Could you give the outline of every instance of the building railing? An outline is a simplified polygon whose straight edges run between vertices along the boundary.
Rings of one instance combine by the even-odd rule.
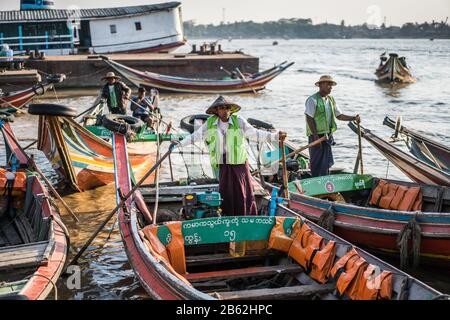
[[[75,44],[73,34],[65,35],[50,35],[46,31],[45,35],[39,36],[21,36],[21,31],[19,28],[19,37],[3,37],[3,33],[0,33],[0,44],[7,43],[12,49],[16,49],[18,46],[18,51],[23,51],[25,46],[42,46],[42,49],[48,49],[51,47],[59,45],[70,45],[71,48],[73,48]],[[43,41],[28,42],[26,40],[36,40],[40,39]],[[14,40],[16,42],[10,42]],[[68,40],[61,40],[66,39]]]

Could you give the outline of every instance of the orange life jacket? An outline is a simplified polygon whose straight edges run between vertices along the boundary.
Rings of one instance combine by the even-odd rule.
[[[357,280],[358,286],[355,298],[357,300],[372,300],[391,299],[392,293],[392,273],[387,271],[383,271],[376,275],[376,266],[370,264],[367,268],[362,274],[360,279]]]
[[[316,233],[304,222],[299,231],[296,235],[290,247],[288,254],[304,268],[307,274],[312,278],[321,283],[327,282],[329,273],[334,261],[336,252],[335,241],[330,241],[325,245],[322,237]]]
[[[293,229],[290,236],[286,234],[283,226],[285,221],[286,217],[282,217],[276,216],[276,222],[273,228],[272,228],[270,236],[268,242],[268,249],[273,249],[285,252],[289,252],[290,247],[293,241],[293,235],[297,233],[298,229],[300,229],[301,221],[299,220],[294,223],[292,227]]]
[[[380,179],[377,185],[373,190],[369,204],[385,209],[405,211],[420,211],[422,207],[422,193],[420,187],[408,187],[385,181]]]
[[[27,181],[27,177],[25,172],[19,171],[18,172],[14,172],[15,177],[14,182],[12,188],[12,195],[15,196],[19,195],[23,195],[24,192],[26,192]],[[2,168],[0,168],[0,195],[4,195],[7,190],[6,191],[8,180],[6,176],[6,175],[8,171]]]

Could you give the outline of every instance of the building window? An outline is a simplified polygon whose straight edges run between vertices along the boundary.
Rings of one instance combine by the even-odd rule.
[[[135,22],[135,27],[137,31],[143,30],[142,29],[141,22]]]
[[[117,30],[116,25],[110,25],[110,30],[111,34],[113,34],[117,33]]]

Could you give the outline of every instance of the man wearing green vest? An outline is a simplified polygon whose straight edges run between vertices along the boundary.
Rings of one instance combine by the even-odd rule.
[[[183,139],[179,144],[182,148],[198,141],[205,141],[208,147],[209,151],[211,165],[215,174],[219,180],[219,191],[221,195],[222,201],[221,207],[223,215],[256,215],[257,211],[255,199],[253,191],[252,178],[249,170],[247,148],[245,141],[246,138],[259,143],[268,141],[275,142],[278,146],[278,140],[286,138],[286,133],[282,132],[276,133],[256,129],[252,126],[242,117],[234,114],[242,108],[238,105],[228,100],[220,95],[213,104],[207,109],[206,113],[212,115],[205,123],[192,134]]]
[[[310,143],[326,135],[328,139],[317,146],[309,149],[310,157],[310,164],[311,174],[313,177],[329,175],[329,169],[334,163],[331,146],[335,144],[332,134],[336,131],[337,127],[335,119],[343,121],[353,121],[360,122],[360,115],[352,116],[344,115],[337,106],[335,100],[330,94],[333,86],[338,85],[330,75],[323,75],[315,84],[319,89],[319,91],[307,99],[305,105],[306,131]]]

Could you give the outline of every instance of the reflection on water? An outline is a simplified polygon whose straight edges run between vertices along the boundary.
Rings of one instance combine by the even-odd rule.
[[[264,69],[285,60],[296,61],[295,65],[269,84],[267,90],[257,94],[234,95],[229,98],[242,105],[241,116],[255,118],[272,123],[275,127],[288,132],[289,138],[300,145],[306,144],[304,113],[304,103],[307,97],[316,91],[314,84],[321,74],[332,74],[339,84],[333,89],[333,94],[344,114],[361,114],[363,125],[382,137],[392,136],[392,130],[381,124],[386,114],[394,119],[398,115],[402,115],[404,125],[424,132],[447,145],[450,141],[450,115],[449,110],[450,88],[443,83],[450,73],[450,41],[387,40],[280,40],[275,49],[270,40],[234,40],[224,48],[231,51],[244,48],[247,53],[261,57],[260,68]],[[68,290],[63,279],[59,282],[59,296],[63,299],[142,299],[147,297],[130,268],[121,241],[117,226],[112,231],[113,218],[91,245],[85,255],[79,260],[82,274],[81,289]],[[82,193],[66,195],[64,199],[80,217],[80,223],[75,223],[62,209],[64,220],[69,230],[73,249],[77,251],[106,217],[115,204],[115,186],[111,185]],[[384,51],[396,51],[407,57],[417,83],[405,86],[400,85],[388,86],[376,84],[374,72],[378,64],[378,55]],[[176,126],[181,118],[190,114],[203,113],[216,97],[205,95],[162,95],[160,105],[165,121],[171,121]],[[338,122],[339,128],[335,135],[337,145],[333,148],[336,166],[352,169],[357,151],[357,136],[342,122]],[[395,179],[407,179],[398,169],[391,165],[372,147],[363,140],[363,157],[365,171],[382,177],[388,176]],[[76,91],[58,91],[58,100],[50,93],[51,97],[41,98],[38,102],[60,103],[74,106],[81,112],[91,105],[98,91],[92,90]],[[37,116],[21,115],[12,126],[24,145],[37,137]],[[439,271],[424,269],[413,274],[441,291],[450,292],[449,276]],[[58,177],[41,152],[30,148],[42,170],[55,183]],[[185,168],[179,155],[172,156],[175,177],[186,176]],[[167,165],[162,171],[162,180],[170,179]],[[403,144],[398,144],[399,148],[406,150]],[[0,157],[4,158],[3,148]]]

